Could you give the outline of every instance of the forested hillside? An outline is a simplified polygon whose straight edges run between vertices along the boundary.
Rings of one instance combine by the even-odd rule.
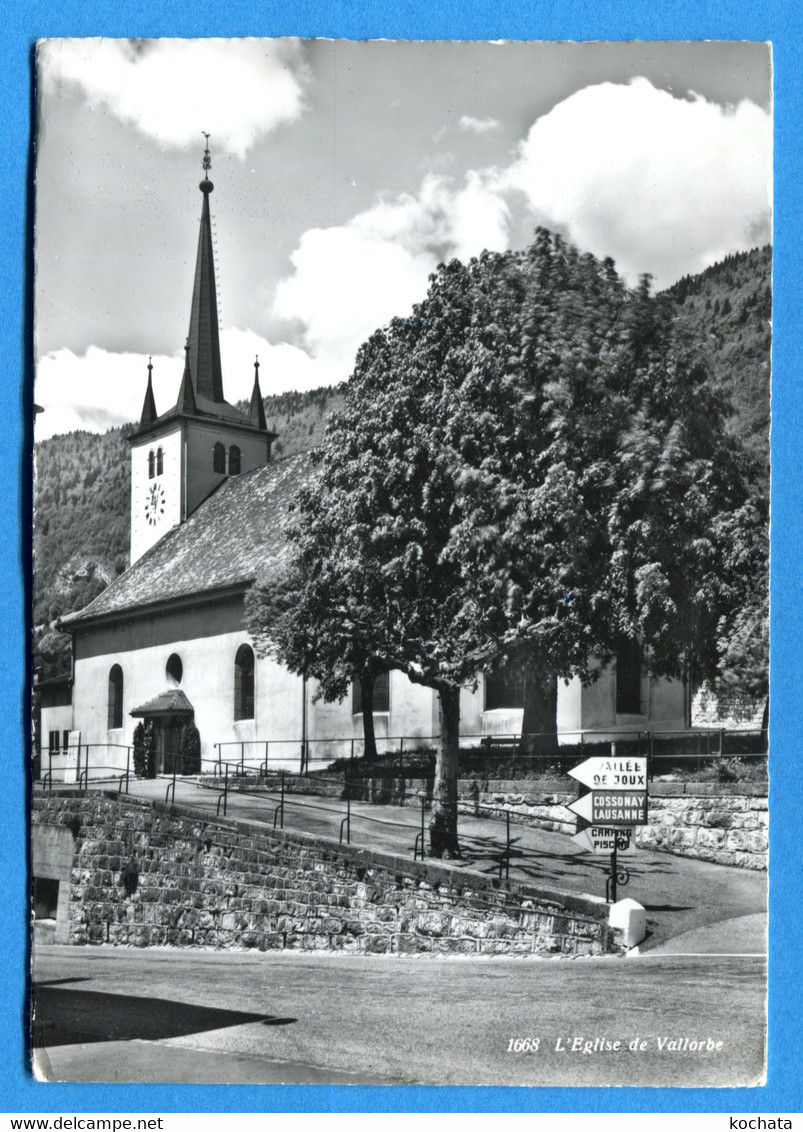
[[[55,676],[69,668],[69,637],[53,628],[57,617],[84,607],[127,567],[129,554],[130,462],[127,438],[135,430],[132,424],[100,434],[75,432],[50,438],[36,445],[34,549],[35,560],[33,618],[35,655],[45,677]],[[268,427],[279,435],[273,449],[277,459],[319,445],[328,415],[342,400],[337,388],[322,388],[306,392],[289,392],[264,398]]]
[[[746,442],[755,456],[768,468],[770,409],[770,364],[772,303],[771,288],[772,250],[769,245],[749,252],[731,255],[696,276],[685,276],[665,293],[678,303],[680,317],[698,338],[713,375],[728,392],[734,409],[733,428]]]
[[[80,431],[51,438],[36,445],[34,612],[34,649],[45,676],[53,676],[68,669],[68,637],[52,628],[59,615],[84,607],[128,564],[130,471],[128,440],[133,424],[99,435]],[[767,247],[731,256],[697,276],[684,277],[664,294],[678,305],[678,316],[698,339],[713,377],[730,394],[734,409],[732,425],[766,467],[768,450],[771,292],[771,249]],[[264,398],[268,426],[280,435],[273,450],[279,458],[319,445],[328,416],[342,403],[342,393],[334,387],[302,392],[290,392]]]

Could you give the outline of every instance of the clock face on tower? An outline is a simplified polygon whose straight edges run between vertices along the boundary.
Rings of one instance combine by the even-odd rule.
[[[160,483],[154,483],[147,488],[144,510],[145,516],[150,525],[154,526],[163,518],[165,511],[165,495],[164,486]]]

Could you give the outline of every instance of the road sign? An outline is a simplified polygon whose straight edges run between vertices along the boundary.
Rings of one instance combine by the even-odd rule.
[[[593,789],[608,789],[647,790],[647,759],[642,757],[611,757],[600,756],[589,758],[567,773],[586,786]]]
[[[589,826],[573,836],[572,840],[580,847],[598,855],[608,855],[616,849],[617,853],[634,854],[635,848],[634,829],[629,827],[621,828],[606,826]]]
[[[606,790],[592,790],[589,794],[583,795],[567,807],[592,825],[599,825],[621,827],[647,824],[647,791]]]

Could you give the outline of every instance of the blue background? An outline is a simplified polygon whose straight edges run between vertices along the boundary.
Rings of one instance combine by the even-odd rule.
[[[3,502],[0,537],[2,742],[0,746],[4,818],[0,826],[0,906],[2,913],[0,1028],[5,1042],[0,1111],[63,1112],[398,1111],[669,1112],[800,1112],[801,1046],[797,999],[801,944],[796,885],[801,856],[798,826],[799,652],[802,607],[797,559],[801,549],[801,484],[796,456],[801,442],[801,396],[795,374],[801,344],[800,223],[803,9],[797,1],[632,0],[628,4],[587,0],[443,0],[437,5],[389,0],[302,0],[255,5],[239,0],[144,0],[114,3],[109,0],[3,0],[1,85],[4,124],[0,312],[3,376],[0,389],[6,456],[0,463]],[[775,100],[775,218],[772,440],[772,600],[770,1017],[767,1086],[759,1089],[403,1088],[39,1084],[31,1079],[24,1060],[27,925],[25,739],[29,728],[26,621],[30,551],[32,371],[32,74],[34,41],[46,37],[100,35],[114,37],[294,35],[350,38],[507,39],[710,39],[772,41]]]

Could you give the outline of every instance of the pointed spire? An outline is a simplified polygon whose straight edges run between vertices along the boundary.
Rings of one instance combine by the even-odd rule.
[[[153,367],[151,358],[149,355],[148,370],[148,378],[146,390],[140,422],[140,431],[148,428],[157,420],[157,414],[152,386],[152,373]]]
[[[259,381],[259,363],[257,355],[254,365],[255,372],[254,383],[249,410],[248,419],[250,425],[263,431],[267,431],[267,424],[264,410],[264,406]]]
[[[197,409],[190,369],[189,355],[190,351],[189,338],[185,344],[185,364],[184,371],[177,399],[176,408],[180,413],[191,415],[196,415]]]
[[[206,143],[203,161],[204,177],[199,186],[203,196],[203,202],[192,300],[189,333],[189,362],[196,394],[218,403],[224,401],[219,336],[215,273],[209,199],[214,187],[207,174],[211,166],[208,144],[209,135],[205,133]]]

